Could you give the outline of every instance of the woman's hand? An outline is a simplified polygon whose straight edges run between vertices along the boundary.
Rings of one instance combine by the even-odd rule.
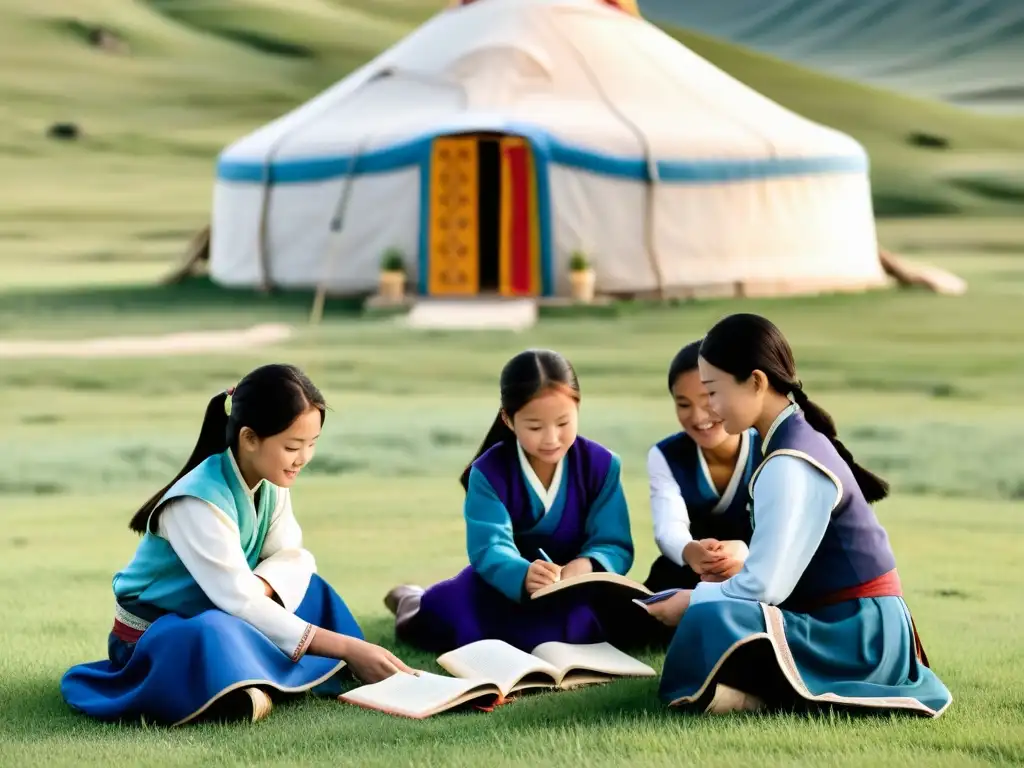
[[[355,676],[363,683],[370,684],[389,678],[398,672],[419,675],[419,671],[410,668],[388,650],[360,639],[321,628],[316,628],[307,651],[312,655],[344,660]]]
[[[683,549],[683,560],[697,575],[702,575],[718,566],[727,557],[719,551],[721,543],[713,539],[706,539],[699,541],[689,541]]]
[[[719,559],[704,569],[701,575],[701,581],[720,582],[732,577],[741,571],[749,551],[746,545],[741,541],[720,541],[712,539],[706,539],[699,542],[701,546],[719,557]]]
[[[525,580],[525,588],[528,594],[532,594],[537,591],[560,580],[562,568],[556,564],[543,560],[535,560],[530,565]]]
[[[648,613],[664,625],[671,627],[677,626],[685,612],[688,608],[691,600],[692,590],[682,590],[671,597],[656,603],[644,606]]]
[[[749,549],[744,542],[737,540],[720,541],[713,539],[705,539],[698,542],[709,551],[720,554],[733,559],[744,561],[749,553]]]
[[[358,679],[365,684],[372,684],[388,678],[400,671],[417,676],[418,672],[410,668],[387,649],[356,638],[348,638],[347,647],[342,658]]]
[[[561,578],[566,579],[591,573],[593,572],[593,564],[589,558],[578,558],[571,561],[561,569]]]

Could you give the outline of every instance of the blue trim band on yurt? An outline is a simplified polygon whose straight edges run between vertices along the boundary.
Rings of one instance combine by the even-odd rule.
[[[260,160],[234,160],[222,157],[218,160],[217,177],[222,182],[280,185],[324,182],[351,174],[355,176],[389,172],[417,166],[420,170],[420,198],[418,250],[418,289],[421,294],[427,294],[429,219],[430,198],[429,191],[431,144],[436,137],[455,134],[450,131],[436,131],[385,147],[373,149],[358,155],[333,154],[320,157],[279,159],[267,164]],[[510,122],[502,127],[502,134],[523,136],[531,142],[536,163],[540,237],[541,294],[552,297],[555,292],[555,265],[548,166],[554,164],[617,179],[640,181],[650,181],[648,163],[644,158],[619,156],[567,143],[535,125]],[[656,163],[659,182],[673,184],[721,184],[789,176],[864,173],[868,170],[868,155],[862,150],[859,154],[821,157],[783,157],[748,159],[659,159]]]

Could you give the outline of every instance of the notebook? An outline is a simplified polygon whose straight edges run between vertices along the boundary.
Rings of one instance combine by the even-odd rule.
[[[534,689],[568,689],[583,685],[609,682],[618,677],[656,677],[656,670],[606,643],[577,645],[555,642],[543,643],[527,653],[499,640],[482,640],[459,648],[438,658],[438,664],[455,677],[423,673],[418,676],[400,673],[376,684],[359,687],[338,697],[342,701],[395,715],[421,719],[466,705],[485,707],[523,691]]]
[[[652,592],[642,584],[622,575],[610,572],[594,572],[559,581],[538,590],[532,594],[531,599],[536,600],[561,593],[566,590],[584,590],[593,591],[600,600],[620,600],[624,602],[635,599],[643,600],[652,596]]]

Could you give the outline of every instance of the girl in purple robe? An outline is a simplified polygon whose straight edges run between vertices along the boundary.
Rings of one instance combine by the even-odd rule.
[[[579,644],[609,641],[609,621],[585,597],[562,594],[531,603],[531,594],[557,581],[599,570],[625,574],[634,560],[627,505],[620,480],[620,459],[600,445],[577,435],[579,384],[571,364],[556,351],[530,349],[515,356],[505,365],[500,378],[501,407],[475,458],[460,477],[466,492],[464,507],[469,565],[456,576],[426,589],[408,585],[394,588],[384,600],[396,617],[396,634],[401,640],[431,652],[442,653],[482,639],[500,639],[528,652],[548,640]]]
[[[647,608],[654,617],[676,629],[664,665],[659,695],[671,706],[714,713],[743,709],[842,709],[884,713],[903,712],[937,718],[949,705],[953,697],[929,666],[904,597],[890,540],[870,505],[888,495],[888,484],[856,462],[839,438],[831,416],[807,396],[798,378],[791,348],[777,327],[761,316],[740,313],[725,318],[709,331],[700,348],[699,369],[713,409],[731,435],[754,427],[762,437],[763,459],[751,480],[754,528],[747,557],[740,572],[720,583],[704,582]]]

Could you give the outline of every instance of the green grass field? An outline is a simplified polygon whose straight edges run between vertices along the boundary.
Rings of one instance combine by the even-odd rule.
[[[767,301],[709,302],[660,307],[620,305],[585,313],[553,313],[527,334],[415,334],[332,303],[321,327],[305,326],[310,297],[228,293],[200,280],[174,288],[154,285],[208,215],[213,158],[223,145],[311,95],[410,29],[439,3],[392,0],[217,1],[45,0],[31,4],[0,2],[0,339],[67,338],[295,323],[296,340],[272,349],[160,359],[0,360],[0,500],[4,521],[0,550],[0,765],[560,765],[887,765],[965,766],[1024,763],[1024,618],[1019,567],[1024,505],[1020,394],[1024,389],[1024,223],[994,214],[1020,212],[1011,195],[961,187],[949,180],[997,171],[1004,180],[1024,155],[1020,121],[983,117],[838,81],[686,32],[693,48],[784,104],[855,134],[873,153],[877,201],[893,210],[946,211],[960,216],[883,220],[880,235],[888,247],[951,269],[971,283],[967,297],[949,298],[913,291]],[[129,728],[97,725],[69,712],[58,695],[59,676],[73,663],[103,658],[112,609],[110,579],[136,546],[126,522],[137,505],[176,471],[192,446],[207,398],[262,362],[284,359],[306,367],[333,405],[319,454],[295,490],[296,510],[321,571],[343,594],[373,639],[395,647],[382,596],[395,583],[448,577],[465,563],[458,476],[495,412],[497,371],[508,356],[529,345],[553,346],[576,362],[583,386],[582,430],[622,455],[638,553],[633,575],[642,578],[654,555],[643,463],[648,445],[675,427],[662,378],[671,355],[722,315],[740,308],[768,314],[790,336],[810,395],[832,410],[857,458],[892,479],[896,495],[878,507],[897,550],[908,599],[936,670],[956,697],[941,720],[760,717],[696,718],[669,713],[656,700],[656,681],[621,682],[603,688],[531,697],[494,712],[410,722],[318,700],[282,706],[256,727]],[[131,57],[102,53],[84,46],[75,19],[117,28],[133,47]],[[936,130],[956,139],[946,154],[912,149],[902,139],[908,130]],[[57,144],[43,137],[49,121],[80,120],[86,137],[77,144]],[[405,658],[431,669],[431,659],[398,647]]]
[[[771,315],[791,338],[808,391],[832,410],[855,454],[894,481],[895,496],[878,507],[896,547],[909,600],[936,670],[953,691],[955,703],[939,721],[777,717],[693,718],[666,712],[656,699],[656,681],[621,682],[604,688],[532,697],[489,714],[451,715],[415,723],[312,699],[282,707],[256,727],[199,726],[173,731],[96,725],[66,710],[56,684],[69,664],[103,657],[111,612],[110,576],[130,555],[136,539],[125,526],[132,509],[177,468],[191,447],[206,398],[260,362],[283,359],[305,366],[333,404],[321,450],[295,491],[296,508],[323,575],[339,587],[374,640],[394,645],[382,595],[394,583],[445,578],[465,563],[457,474],[476,446],[496,407],[495,377],[504,359],[526,345],[553,345],[576,361],[583,385],[582,430],[622,454],[638,552],[633,574],[642,578],[654,555],[643,467],[647,446],[674,427],[662,384],[663,370],[675,349],[739,303],[721,302],[622,310],[605,317],[547,319],[529,334],[411,334],[384,320],[361,319],[329,308],[328,322],[280,348],[206,358],[3,361],[0,380],[5,406],[0,413],[0,493],[6,526],[0,541],[0,649],[0,763],[97,765],[117,760],[134,764],[429,765],[616,765],[635,762],[652,765],[1010,765],[1024,761],[1024,653],[1018,568],[1024,488],[1018,441],[1024,425],[1018,397],[1024,383],[1019,307],[1024,295],[1024,229],[1019,224],[957,221],[936,223],[891,222],[883,230],[894,242],[964,275],[972,285],[966,298],[943,298],[919,292],[881,292],[861,296],[749,302],[741,306]],[[4,336],[66,336],[237,326],[267,320],[303,323],[306,302],[224,294],[199,282],[176,290],[82,288],[64,293],[0,294]],[[430,659],[398,646],[405,657],[432,670]]]

